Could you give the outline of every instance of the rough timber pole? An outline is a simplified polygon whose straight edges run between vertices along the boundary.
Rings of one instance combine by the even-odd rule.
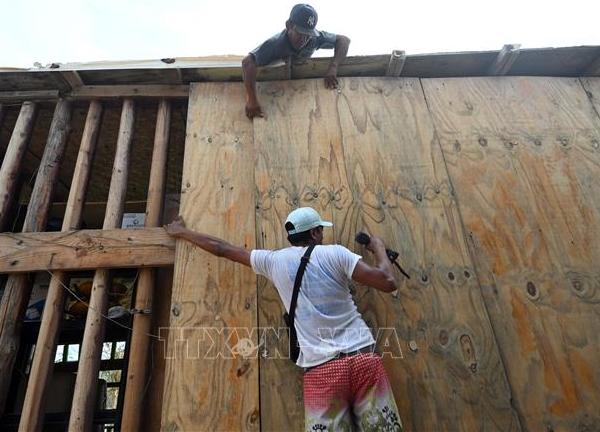
[[[19,427],[19,432],[41,431],[43,426],[44,406],[46,387],[52,374],[57,337],[63,314],[66,293],[62,286],[67,282],[67,272],[55,271],[50,282],[40,329],[38,336]],[[97,101],[91,101],[89,108],[71,186],[62,227],[62,231],[68,231],[80,229],[81,215],[85,197],[94,153],[101,122],[102,112],[102,105]]]
[[[90,431],[92,426],[102,346],[104,336],[105,324],[103,316],[107,314],[108,296],[108,287],[110,283],[110,270],[101,269],[96,271],[94,276],[90,301],[80,353],[78,370],[73,398],[68,430],[72,432],[77,431]],[[126,99],[123,103],[119,133],[103,227],[103,229],[119,228],[121,222],[126,192],[129,160],[134,121],[134,104],[132,99]]]
[[[71,107],[70,103],[62,99],[57,102],[46,145],[28,207],[22,231],[27,232],[43,231],[46,225],[49,207],[54,185],[56,182],[70,127]],[[31,286],[28,282],[26,274],[14,274],[9,276],[0,306],[0,413],[4,411],[15,359],[19,346],[20,330],[23,317],[31,292]]]
[[[147,377],[149,336],[151,330],[153,293],[155,276],[153,268],[145,268],[140,270],[135,302],[136,313],[134,317],[125,395],[123,415],[121,426],[121,430],[125,432],[141,430],[140,421],[143,408],[144,392]],[[161,100],[158,111],[148,194],[146,212],[145,227],[159,227],[164,195],[164,189],[167,151],[171,110],[169,102],[165,100]]]
[[[35,103],[31,102],[25,102],[22,106],[7,149],[0,170],[0,231],[4,230],[8,212],[13,197],[17,195],[16,186],[22,159],[27,147],[30,135],[33,127],[36,109]],[[2,115],[2,108],[0,105],[0,122]]]

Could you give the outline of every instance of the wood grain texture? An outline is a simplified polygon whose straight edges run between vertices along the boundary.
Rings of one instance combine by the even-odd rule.
[[[22,106],[2,162],[0,170],[0,231],[2,231],[7,220],[9,210],[12,200],[17,196],[19,192],[16,188],[22,161],[28,145],[35,118],[36,108],[36,104],[31,102],[25,102]],[[0,106],[0,118],[2,109]]]
[[[49,270],[80,270],[100,268],[118,268],[164,266],[173,265],[175,253],[175,241],[161,228],[150,228],[137,230],[86,230],[44,233],[0,233],[0,273],[44,271]]]
[[[593,106],[595,111],[600,118],[600,77],[598,78],[579,78],[587,94],[589,99]],[[600,143],[598,143],[596,148],[600,149]]]
[[[149,335],[151,331],[152,320],[155,274],[155,270],[150,268],[140,270],[134,306],[138,313],[134,314],[130,346],[129,363],[127,370],[127,381],[121,427],[122,431],[136,431],[140,429],[142,413],[144,394],[148,379],[148,350],[150,342]],[[167,152],[171,112],[170,103],[165,100],[161,100],[158,109],[153,152],[146,210],[145,227],[158,227],[161,218],[166,172]]]
[[[45,229],[50,201],[55,185],[70,128],[71,104],[61,98],[56,105],[46,144],[28,206],[23,227],[23,232],[43,231]],[[20,343],[20,332],[22,321],[32,288],[25,274],[14,274],[8,278],[0,305],[0,413],[3,412],[8,392],[14,364]]]
[[[62,271],[56,271],[51,278],[37,341],[28,381],[19,427],[21,432],[42,430],[45,401],[48,383],[52,374],[58,332],[63,315],[66,293],[63,287],[67,282],[68,274]],[[101,121],[102,107],[100,103],[93,101],[89,107],[83,134],[63,220],[62,231],[67,231],[79,228],[92,162]],[[33,254],[34,262],[38,263],[42,260],[40,254],[40,248],[36,247]],[[6,253],[9,248],[3,245],[0,249]],[[14,260],[0,258],[0,262],[8,261],[12,263]]]
[[[258,336],[251,330],[257,326],[256,303],[256,278],[250,269],[207,253],[189,243],[178,241],[177,245],[168,346],[169,350],[163,400],[162,429],[167,431],[184,430],[204,431],[259,430],[258,360],[255,352],[248,352],[241,348],[258,345]],[[252,249],[255,245],[253,169],[254,165],[252,123],[245,118],[243,84],[192,84],[190,93],[180,212],[189,228],[220,237],[233,244]]]
[[[108,292],[111,281],[110,270],[100,269],[95,272],[92,284],[92,289],[80,353],[78,369],[69,421],[69,431],[87,431],[91,430],[97,394],[97,384],[105,325],[104,317],[107,313],[108,303]],[[123,103],[119,132],[114,160],[110,186],[103,226],[104,230],[120,227],[123,211],[129,168],[135,111],[134,102],[130,99],[126,99]]]
[[[347,195],[347,188],[342,189],[342,182],[345,178],[341,137],[336,107],[336,92],[325,89],[322,80],[309,80],[263,83],[259,84],[260,99],[267,119],[254,121],[254,139],[256,150],[256,167],[255,171],[257,202],[257,213],[256,224],[258,248],[275,249],[289,246],[283,224],[289,212],[297,207],[310,206],[316,209],[325,220],[333,220],[333,202],[340,199],[340,194]],[[266,431],[302,430],[304,426],[302,371],[286,358],[282,358],[279,353],[287,355],[289,342],[287,336],[277,337],[276,329],[284,328],[282,317],[284,309],[279,296],[273,285],[264,278],[259,278],[259,324],[261,328],[273,328],[275,331],[267,331],[261,341],[261,415],[262,429]],[[330,243],[333,239],[333,230],[324,230],[325,241]]]
[[[598,262],[600,258],[600,153],[598,149],[600,126],[597,114],[577,79],[516,78],[423,79],[425,93],[457,196],[485,300],[506,366],[514,403],[527,430],[594,430],[599,428],[600,384],[598,321],[599,307]]]
[[[384,360],[405,427],[409,430],[479,430],[520,431],[518,420],[510,405],[510,394],[501,361],[465,242],[456,203],[418,79],[344,79],[338,106],[350,200],[335,211],[336,240],[352,248],[355,233],[363,228],[383,238],[388,246],[400,252],[400,261],[412,277],[403,281],[398,271],[396,276],[402,282],[397,293],[391,296],[357,285],[355,296],[369,326],[378,331],[378,349],[384,353]],[[366,260],[371,261],[370,253],[361,250]]]

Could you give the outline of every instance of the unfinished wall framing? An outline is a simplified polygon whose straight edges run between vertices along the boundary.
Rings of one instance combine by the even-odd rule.
[[[335,224],[325,238],[370,257],[352,241],[356,232],[364,228],[383,237],[399,254],[411,277],[391,296],[358,285],[351,288],[359,308],[378,335],[379,349],[391,352],[384,359],[407,430],[591,430],[599,428],[600,383],[598,326],[600,285],[597,264],[600,252],[600,78],[500,77],[397,77],[416,67],[415,58],[390,61],[389,77],[343,77],[339,91],[327,91],[319,78],[260,82],[259,93],[267,118],[250,122],[244,117],[242,83],[189,83],[189,98],[182,98],[182,87],[75,89],[71,99],[31,101],[0,106],[1,197],[0,220],[8,233],[0,234],[0,271],[7,274],[0,319],[3,344],[0,351],[0,400],[9,402],[0,423],[5,430],[40,430],[56,418],[43,411],[57,347],[63,340],[65,285],[85,269],[95,269],[93,309],[87,313],[87,326],[68,336],[83,345],[69,416],[58,421],[72,430],[89,430],[92,424],[113,424],[125,430],[303,430],[302,372],[276,354],[287,352],[287,341],[261,329],[282,327],[282,307],[274,287],[245,268],[214,258],[187,243],[166,238],[156,227],[180,211],[189,226],[251,248],[278,248],[287,245],[281,223],[292,208],[309,204]],[[139,268],[134,316],[124,325],[135,328],[121,374],[119,410],[96,410],[98,372],[109,360],[101,360],[102,343],[115,331],[98,312],[106,316],[111,274],[121,267]],[[26,273],[55,269],[39,330],[22,320],[32,287]],[[501,59],[491,56],[484,69],[499,74],[522,67],[518,46],[510,48]],[[146,229],[135,233],[120,230],[123,211],[146,212]],[[11,412],[18,384],[12,365],[23,360],[27,378],[18,412]],[[38,339],[34,353],[17,349],[20,341]],[[90,254],[81,260],[69,255],[73,248]],[[36,233],[56,224],[59,218],[58,233]],[[208,350],[220,350],[228,355],[204,357]]]

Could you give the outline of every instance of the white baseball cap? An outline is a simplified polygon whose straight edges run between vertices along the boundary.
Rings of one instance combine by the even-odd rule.
[[[294,228],[286,230],[288,234],[295,234],[307,231],[318,226],[329,227],[333,226],[332,222],[323,221],[317,211],[310,207],[304,207],[293,210],[286,219],[285,226],[290,222]]]

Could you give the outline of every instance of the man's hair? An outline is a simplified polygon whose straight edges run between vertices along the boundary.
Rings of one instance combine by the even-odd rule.
[[[311,240],[311,235],[310,230],[309,230],[293,234],[289,234],[287,238],[290,243],[294,246],[300,244],[305,243]],[[285,229],[288,231],[294,229],[294,225],[290,222],[285,223]]]

